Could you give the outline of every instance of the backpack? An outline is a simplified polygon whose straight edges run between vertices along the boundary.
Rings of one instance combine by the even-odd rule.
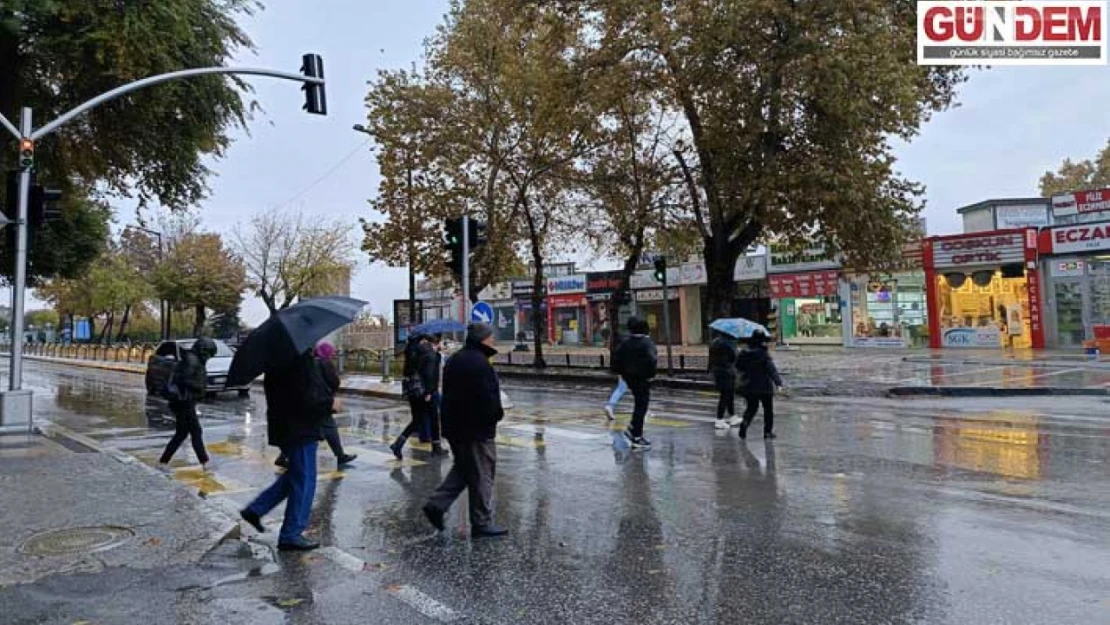
[[[300,372],[302,392],[302,405],[304,409],[310,412],[322,411],[330,414],[334,398],[334,394],[325,379],[320,362],[310,353],[302,357]]]
[[[185,401],[185,395],[183,390],[177,379],[176,367],[172,373],[167,377],[159,391],[160,396],[170,402],[180,402]]]

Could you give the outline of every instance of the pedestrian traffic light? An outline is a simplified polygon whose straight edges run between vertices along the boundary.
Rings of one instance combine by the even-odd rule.
[[[472,219],[468,219],[468,231],[469,229],[468,239],[469,249],[472,251],[479,247],[483,246],[487,243],[486,230],[486,224],[482,222]]]
[[[20,171],[16,170],[8,171],[6,182],[6,188],[5,201],[3,207],[3,214],[7,223],[13,224],[17,222],[18,216],[18,200]]]
[[[306,82],[301,86],[305,94],[305,101],[304,110],[312,114],[327,115],[327,109],[325,87],[324,83]],[[324,79],[324,72],[322,58],[317,54],[303,54],[301,72],[306,78]]]
[[[667,264],[665,256],[658,256],[654,261],[654,276],[655,280],[661,283],[665,283],[666,281]]]
[[[448,252],[449,256],[447,265],[452,274],[461,276],[463,269],[463,227],[461,218],[447,218],[444,223],[444,245]]]
[[[34,140],[27,138],[20,139],[20,146],[19,165],[20,169],[29,169],[33,167],[34,163]]]

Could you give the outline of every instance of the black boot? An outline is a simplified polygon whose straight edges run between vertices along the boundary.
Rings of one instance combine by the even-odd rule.
[[[403,460],[403,448],[408,438],[404,436],[399,436],[394,443],[390,445],[390,449],[397,460]]]
[[[438,457],[447,456],[448,452],[443,448],[441,444],[437,442],[433,442],[432,445],[431,456]]]

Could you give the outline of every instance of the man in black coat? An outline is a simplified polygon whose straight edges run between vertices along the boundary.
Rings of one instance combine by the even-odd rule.
[[[649,409],[651,380],[656,376],[658,358],[656,346],[648,335],[650,330],[647,321],[634,317],[629,319],[627,324],[630,336],[619,345],[613,356],[613,368],[627,384],[634,397],[634,409],[631,422],[625,434],[630,441],[632,449],[650,449],[651,443],[643,436],[644,422]]]
[[[316,357],[308,350],[288,365],[265,371],[264,388],[267,404],[267,431],[269,444],[279,448],[288,461],[288,469],[239,514],[260,533],[265,531],[260,519],[282,501],[287,500],[284,518],[278,540],[279,551],[305,551],[318,548],[319,544],[304,537],[302,532],[307,528],[316,486],[318,444],[324,437],[324,427],[330,415],[335,396]]]
[[[464,347],[448,359],[443,374],[443,397],[441,411],[444,436],[449,442],[454,460],[450,472],[432,495],[423,510],[430,523],[438,530],[443,531],[445,513],[464,489],[468,491],[472,537],[500,536],[508,531],[494,523],[492,504],[496,463],[496,428],[503,415],[498,377],[489,360],[496,352],[492,329],[488,324],[474,323],[469,326]]]
[[[415,433],[427,431],[431,438],[433,456],[442,456],[446,453],[442,448],[440,439],[439,420],[434,399],[440,385],[440,357],[437,347],[440,341],[440,336],[422,336],[411,348],[407,348],[403,374],[404,380],[402,387],[410,405],[411,419],[409,424],[389,448],[398,460],[403,460],[403,449],[408,439]]]

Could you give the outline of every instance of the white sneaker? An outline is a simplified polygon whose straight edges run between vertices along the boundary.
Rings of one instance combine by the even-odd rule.
[[[727,430],[731,427],[728,421],[723,419],[717,419],[714,427],[718,430]]]
[[[732,427],[737,427],[743,424],[743,418],[739,416],[734,416],[727,420],[728,424]]]
[[[615,420],[615,416],[614,411],[612,406],[608,405],[604,406],[604,411],[608,420],[613,421]]]

